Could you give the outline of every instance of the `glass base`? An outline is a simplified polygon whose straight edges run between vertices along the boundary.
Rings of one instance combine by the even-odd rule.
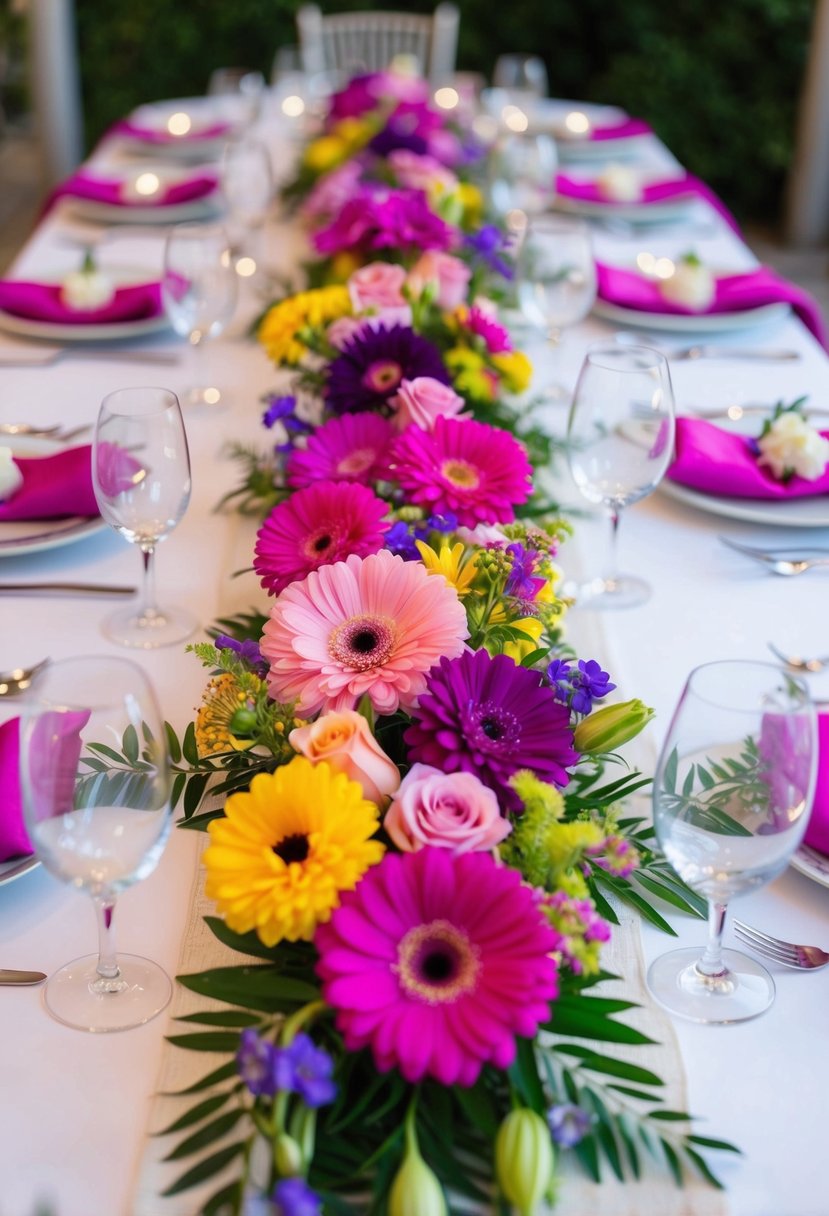
[[[185,407],[194,407],[205,406],[214,407],[227,402],[220,389],[214,386],[193,386],[180,393],[180,404]]]
[[[140,649],[151,649],[176,644],[192,635],[198,627],[198,622],[190,613],[178,608],[159,609],[151,613],[144,613],[134,605],[112,613],[102,622],[102,630],[105,636],[120,645]]]
[[[576,593],[576,606],[594,609],[625,609],[642,605],[650,599],[652,592],[650,585],[644,580],[635,576],[619,574],[612,577],[596,578],[587,583],[580,585]]]
[[[650,991],[659,1003],[671,1013],[699,1023],[714,1024],[729,1024],[757,1017],[771,1006],[775,994],[774,980],[764,967],[751,958],[737,951],[723,950],[722,955],[725,971],[711,978],[697,969],[703,952],[701,947],[674,950],[657,958],[649,969],[647,978]]]
[[[172,996],[172,983],[163,969],[151,961],[138,956],[122,955],[118,957],[119,975],[111,980],[102,978],[97,971],[98,955],[90,955],[72,961],[55,973],[45,987],[45,1004],[51,1016],[65,1025],[92,1033],[107,1033],[129,1029],[147,1023],[166,1007]]]

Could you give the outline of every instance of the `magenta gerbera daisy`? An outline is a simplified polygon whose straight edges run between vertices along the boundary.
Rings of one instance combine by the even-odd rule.
[[[531,468],[524,447],[505,431],[477,421],[438,416],[431,432],[410,425],[399,437],[392,448],[390,463],[394,476],[412,502],[434,512],[455,514],[461,526],[473,528],[482,523],[506,523],[513,520],[515,506],[525,502],[531,491]]]
[[[410,760],[432,765],[446,772],[471,771],[497,794],[504,809],[520,810],[521,804],[508,782],[517,770],[529,769],[543,781],[564,787],[569,779],[567,768],[578,762],[567,708],[556,701],[554,692],[536,671],[516,665],[507,655],[490,656],[484,649],[441,660],[428,676],[426,691],[420,696],[413,722],[405,734]]]
[[[347,342],[338,357],[330,361],[326,397],[329,408],[339,414],[381,409],[398,390],[403,379],[413,379],[419,376],[428,376],[447,384],[450,378],[437,347],[407,326],[394,325],[366,329]]]
[[[341,561],[353,554],[361,557],[378,552],[384,544],[386,504],[368,488],[355,483],[322,481],[300,490],[274,508],[259,529],[255,547],[254,568],[264,588],[271,594],[278,594],[291,583],[306,576],[321,566]]]
[[[285,589],[273,605],[260,648],[270,667],[268,683],[271,696],[280,701],[298,701],[298,713],[307,717],[321,710],[353,708],[367,694],[378,714],[391,714],[400,706],[409,710],[426,685],[426,674],[442,655],[460,655],[468,634],[465,610],[454,589],[445,580],[431,577],[421,565],[384,551],[367,557],[351,556],[345,561],[323,567]]]
[[[409,1083],[430,1075],[444,1085],[473,1085],[485,1062],[506,1069],[515,1057],[515,1036],[532,1037],[550,1015],[550,1005],[557,995],[557,967],[550,954],[558,945],[558,935],[542,917],[534,891],[523,885],[519,872],[499,865],[486,853],[451,854],[448,850],[428,848],[404,855],[387,854],[379,865],[371,868],[354,891],[343,894],[341,905],[315,935],[324,999],[336,1010],[336,1023],[349,1052],[369,1046],[381,1072],[397,1067]]]
[[[376,414],[360,413],[331,419],[320,427],[309,437],[306,448],[292,450],[287,467],[287,479],[290,486],[300,488],[322,480],[358,482],[366,485],[386,476],[388,453],[396,433],[390,422]]]

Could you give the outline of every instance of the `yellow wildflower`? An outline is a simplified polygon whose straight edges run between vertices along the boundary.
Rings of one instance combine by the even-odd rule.
[[[377,122],[372,122],[353,117],[341,119],[334,128],[334,134],[347,145],[349,152],[352,154],[369,142],[377,132]]]
[[[501,374],[509,391],[516,393],[521,393],[527,389],[532,379],[533,371],[531,362],[523,352],[516,351],[495,354],[491,356],[491,361]]]
[[[335,135],[323,135],[307,145],[303,155],[303,164],[314,172],[321,175],[340,165],[350,154],[349,146],[345,141]]]
[[[242,711],[252,709],[252,698],[240,688],[235,677],[227,672],[211,678],[206,687],[201,705],[197,711],[195,723],[195,737],[198,753],[202,757],[234,751],[242,751],[251,748],[255,740],[239,739],[232,732],[233,720]]]
[[[343,774],[335,774],[325,761],[315,765],[300,755],[273,773],[255,775],[248,790],[228,797],[224,818],[214,820],[207,826],[211,842],[204,854],[207,876],[205,890],[208,897],[215,900],[229,927],[239,934],[255,929],[264,944],[270,947],[283,940],[311,940],[318,925],[329,920],[342,892],[353,889],[367,869],[381,860],[385,846],[371,838],[379,826],[378,806],[364,798],[361,786]]]
[[[351,312],[350,298],[347,289],[341,286],[330,286],[299,293],[276,304],[268,311],[260,325],[257,336],[272,360],[278,365],[294,366],[300,363],[308,349],[298,336],[305,327],[321,326]]]
[[[480,190],[474,184],[467,182],[460,182],[456,191],[463,210],[463,227],[473,228],[479,225],[483,214],[483,198]]]
[[[460,542],[450,547],[445,542],[437,552],[420,540],[416,540],[416,546],[429,574],[441,574],[455,590],[461,599],[468,594],[477,571],[477,557],[473,554],[466,554],[465,546]]]
[[[361,258],[349,251],[341,251],[332,258],[329,272],[331,281],[336,284],[345,283],[356,270],[363,264]]]
[[[453,387],[462,396],[466,396],[485,401],[493,401],[495,394],[495,378],[482,355],[468,347],[456,346],[447,351],[444,359],[453,379]]]
[[[537,617],[527,617],[511,622],[512,626],[526,635],[526,640],[513,640],[505,643],[503,653],[510,656],[518,666],[525,657],[538,648],[543,631],[543,624]]]

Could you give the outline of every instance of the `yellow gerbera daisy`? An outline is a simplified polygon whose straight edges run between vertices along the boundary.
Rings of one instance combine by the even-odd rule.
[[[460,541],[451,547],[447,544],[443,544],[438,552],[418,539],[415,543],[429,574],[441,574],[455,590],[461,599],[468,594],[477,571],[477,560],[474,554],[470,554],[464,561],[465,547]]]
[[[307,348],[297,335],[307,326],[321,326],[351,312],[351,305],[347,287],[335,285],[299,293],[280,302],[269,309],[259,327],[257,336],[272,360],[278,365],[294,366],[299,363],[307,352]]]
[[[242,934],[254,928],[265,945],[272,946],[283,940],[311,940],[318,924],[326,922],[339,903],[340,892],[353,889],[367,869],[381,860],[385,846],[370,838],[378,828],[378,807],[364,798],[360,784],[332,771],[328,763],[313,764],[299,756],[273,773],[254,776],[249,791],[233,794],[227,800],[224,817],[208,824],[211,843],[203,855],[207,870],[206,895],[215,901],[231,929]]]

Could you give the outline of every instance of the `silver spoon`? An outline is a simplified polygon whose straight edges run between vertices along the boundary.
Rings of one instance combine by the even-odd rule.
[[[814,568],[829,567],[829,551],[818,548],[783,548],[767,551],[747,546],[723,536],[719,536],[720,543],[764,565],[774,574],[786,577],[796,576]]]
[[[813,657],[807,658],[795,655],[787,655],[780,650],[772,643],[768,643],[769,650],[786,666],[794,671],[815,674],[819,673],[829,667],[829,655],[820,657]]]
[[[49,436],[54,435],[62,429],[60,424],[49,426],[38,426],[25,423],[0,423],[0,433],[4,435],[13,436]]]
[[[29,688],[35,678],[46,666],[51,661],[48,657],[38,663],[26,668],[17,668],[7,672],[0,672],[0,697],[17,695]]]

